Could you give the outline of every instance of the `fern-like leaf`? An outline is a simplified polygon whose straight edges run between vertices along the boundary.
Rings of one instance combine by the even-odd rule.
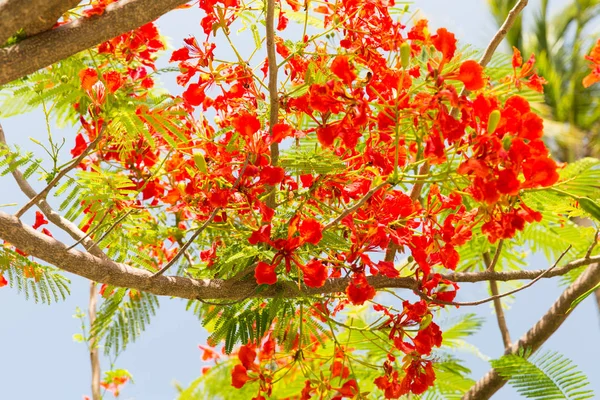
[[[594,393],[589,387],[589,383],[585,375],[579,371],[572,361],[556,352],[547,352],[528,360],[525,353],[518,355],[506,355],[496,360],[491,361],[493,368],[515,388],[519,394],[527,398],[546,400],[562,399],[579,400],[594,398]]]

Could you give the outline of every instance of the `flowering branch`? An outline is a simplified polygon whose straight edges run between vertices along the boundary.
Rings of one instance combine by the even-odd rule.
[[[178,276],[155,276],[149,271],[131,266],[74,249],[68,250],[64,244],[24,224],[15,217],[0,211],[0,239],[9,240],[11,244],[37,258],[63,270],[97,282],[119,287],[125,287],[154,294],[189,299],[202,299],[231,300],[243,298],[247,296],[254,297],[268,298],[277,296],[290,298],[344,292],[351,278],[328,278],[322,287],[312,288],[289,282],[279,282],[256,294],[257,285],[254,279],[241,280],[205,279],[196,279]],[[456,282],[475,282],[491,280],[504,281],[525,279],[546,278],[563,274],[575,268],[600,262],[600,255],[573,261],[561,267],[547,270],[495,272],[487,271],[476,273],[456,273],[443,276]],[[367,277],[368,283],[376,289],[391,288],[401,288],[417,291],[417,281],[411,277],[390,278],[383,275]]]
[[[121,0],[107,6],[104,12],[101,16],[86,18],[81,18],[59,27],[41,33],[26,39],[12,46],[0,49],[0,85],[4,84],[24,76],[112,38],[150,22],[171,10],[186,3],[189,0]]]

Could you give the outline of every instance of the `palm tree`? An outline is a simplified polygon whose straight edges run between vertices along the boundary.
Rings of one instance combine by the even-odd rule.
[[[578,0],[549,2],[549,0],[541,0],[540,8],[535,12],[532,26],[524,27],[520,16],[506,37],[509,44],[519,49],[525,57],[533,53],[536,57],[536,66],[540,75],[548,81],[544,88],[544,96],[545,104],[540,108],[545,120],[545,128],[552,142],[555,158],[565,162],[572,162],[580,158],[589,156],[600,158],[600,83],[585,89],[582,84],[583,78],[590,72],[584,56],[589,53],[600,33],[597,29],[600,24],[600,0]],[[501,24],[517,0],[488,0],[491,12],[497,23]],[[600,311],[600,288],[595,293],[597,305]],[[559,10],[549,14],[551,6],[555,6]]]

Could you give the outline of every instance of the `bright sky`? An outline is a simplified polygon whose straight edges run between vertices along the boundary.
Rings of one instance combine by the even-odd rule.
[[[79,321],[72,317],[77,307],[87,308],[88,281],[72,276],[72,295],[65,301],[51,306],[36,304],[13,289],[0,288],[0,397],[4,399],[80,399],[91,392],[89,388],[90,374],[89,359],[85,345],[72,340],[72,335],[80,332]],[[163,298],[157,316],[138,342],[132,344],[116,362],[115,367],[128,369],[134,377],[135,384],[126,386],[122,392],[121,399],[172,399],[177,395],[172,382],[177,381],[185,385],[198,376],[203,365],[197,345],[205,343],[206,335],[197,318],[184,310],[185,301]],[[591,298],[578,307],[543,349],[560,351],[571,358],[587,375],[597,393],[600,393],[600,371],[596,364],[600,357],[598,313]],[[496,30],[483,0],[420,0],[411,7],[422,9],[421,16],[429,19],[433,28],[444,26],[455,33],[460,41],[483,49]],[[561,292],[555,280],[542,280],[531,288],[519,293],[506,314],[513,341],[525,333],[534,322],[542,316]],[[46,136],[43,114],[38,112],[1,121],[9,142],[34,150],[28,137],[35,137],[44,140]],[[198,22],[202,14],[197,11],[186,10],[172,12],[159,20],[159,26],[173,48],[179,47],[183,38],[191,34],[202,35]],[[502,352],[502,343],[491,306],[481,306],[477,311],[488,319],[483,329],[472,341],[484,354],[497,358]],[[23,204],[24,196],[20,195],[10,176],[0,177],[0,204],[15,202]],[[472,300],[488,297],[488,292],[484,284],[468,288],[465,283],[462,300]],[[482,376],[490,368],[486,362],[464,352],[476,378]],[[494,399],[514,399],[518,396],[506,386]],[[533,268],[544,268],[548,263],[538,256],[530,259]],[[171,92],[179,92],[172,75],[164,84]],[[66,130],[67,148],[72,147],[73,134]],[[540,1],[530,1],[528,15]],[[109,360],[103,359],[103,369],[109,368]],[[62,131],[53,128],[53,132],[57,137]],[[61,240],[65,236],[55,235]]]

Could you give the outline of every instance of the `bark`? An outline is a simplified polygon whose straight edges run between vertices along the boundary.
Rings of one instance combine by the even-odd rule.
[[[26,36],[32,36],[51,28],[64,13],[78,4],[81,0],[2,0],[0,4],[0,45],[5,43],[8,39],[22,29]]]
[[[113,286],[130,288],[154,294],[189,299],[211,299],[238,300],[251,297],[267,298],[280,296],[285,297],[295,297],[344,292],[349,282],[349,278],[336,278],[327,280],[324,286],[318,288],[298,287],[296,283],[282,282],[260,289],[252,277],[246,280],[230,279],[196,279],[178,276],[153,276],[152,272],[113,261],[105,257],[100,257],[73,249],[68,249],[66,245],[25,225],[15,217],[0,211],[0,238],[28,253],[32,256],[66,271],[100,283],[105,283]],[[458,282],[477,282],[490,280],[503,281],[517,279],[535,279],[546,270],[526,271],[463,273],[450,274],[445,278]],[[417,290],[417,282],[410,277],[392,278],[380,275],[368,277],[368,281],[375,289],[388,288],[402,288],[412,290]],[[557,272],[565,273],[574,268],[600,262],[600,255],[574,261],[546,273],[544,277],[557,276]]]
[[[187,0],[122,0],[108,6],[102,15],[89,18],[81,18],[60,27],[46,31],[26,39],[12,46],[0,49],[0,85],[4,84],[24,76],[119,35],[125,33],[154,20],[169,11],[187,2]]]
[[[570,312],[572,302],[595,286],[600,280],[600,264],[594,264],[587,269],[573,284],[566,289],[543,317],[516,343],[506,350],[505,354],[514,354],[521,348],[531,349],[532,353],[536,351],[548,340],[567,318]],[[506,381],[493,369],[492,369],[480,380],[463,396],[463,400],[484,400],[489,398],[505,385]]]

